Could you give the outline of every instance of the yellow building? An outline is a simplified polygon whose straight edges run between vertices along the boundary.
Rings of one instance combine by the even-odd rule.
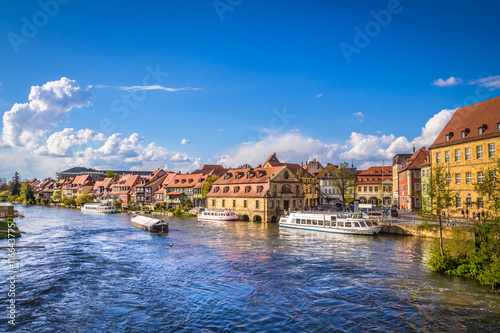
[[[230,169],[220,178],[213,183],[212,188],[206,197],[207,208],[214,210],[229,210],[233,211],[243,220],[270,222],[277,222],[280,216],[290,210],[301,210],[303,206],[303,198],[302,183],[290,168],[286,166],[277,166],[273,167],[267,167]]]
[[[302,182],[302,186],[304,197],[304,207],[310,207],[318,205],[318,197],[319,195],[316,190],[319,184],[319,182],[314,175],[311,174],[308,170],[309,167],[317,168],[313,170],[317,170],[318,165],[322,168],[321,164],[315,161],[309,162],[305,164],[300,165],[295,163],[283,163],[279,161],[275,152],[267,159],[263,166],[265,168],[283,166],[289,167]]]
[[[447,180],[452,191],[456,191],[457,197],[453,205],[456,211],[469,210],[471,217],[473,212],[482,212],[485,207],[482,198],[474,190],[474,183],[481,183],[487,170],[493,168],[496,161],[499,156],[498,149],[500,145],[500,97],[499,97],[458,109],[429,148],[431,159],[431,166],[441,165],[447,169]]]
[[[358,170],[356,173],[356,198],[361,203],[371,203],[374,207],[379,206],[383,206],[390,207],[392,203],[393,181],[392,166],[373,166],[366,170]]]

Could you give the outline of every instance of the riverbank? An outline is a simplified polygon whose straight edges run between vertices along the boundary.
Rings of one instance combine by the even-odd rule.
[[[12,238],[16,238],[21,237],[21,234],[15,222],[10,222],[6,220],[0,220],[0,239]]]

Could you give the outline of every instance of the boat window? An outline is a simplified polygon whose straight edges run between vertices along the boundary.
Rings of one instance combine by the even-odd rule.
[[[322,226],[323,225],[323,221],[322,220],[318,220],[318,225]]]
[[[330,221],[326,220],[325,222],[325,226],[330,226]]]
[[[301,222],[301,224],[306,224],[306,219],[302,219]]]
[[[308,225],[311,225],[312,221],[308,219],[307,222]]]
[[[368,226],[372,226],[372,222],[370,221],[366,221],[366,225]]]
[[[359,228],[360,226],[358,222],[354,222],[354,227],[355,227]]]
[[[366,226],[365,222],[360,221],[359,223],[361,227],[366,227]]]
[[[337,227],[343,228],[344,226],[344,222],[342,221],[337,221]],[[333,223],[332,224],[333,226]]]
[[[345,222],[345,228],[351,228],[351,222],[349,221],[347,222]]]
[[[317,220],[313,220],[312,225],[318,225],[318,221]]]
[[[331,221],[336,221],[337,216],[336,218],[336,216],[331,216]]]

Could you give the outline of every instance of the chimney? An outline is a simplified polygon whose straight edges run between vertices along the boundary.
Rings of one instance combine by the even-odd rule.
[[[413,146],[413,153],[415,153],[415,146]]]

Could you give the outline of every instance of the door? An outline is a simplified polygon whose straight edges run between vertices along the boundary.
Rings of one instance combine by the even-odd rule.
[[[288,210],[289,208],[289,200],[284,200],[284,210]]]

